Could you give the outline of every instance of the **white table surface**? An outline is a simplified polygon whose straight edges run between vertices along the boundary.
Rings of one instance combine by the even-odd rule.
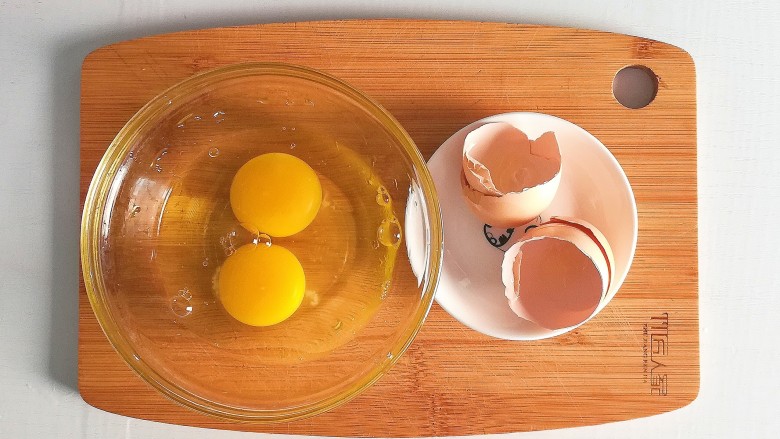
[[[780,310],[780,127],[780,78],[780,2],[712,1],[477,1],[431,0],[359,1],[316,0],[283,2],[191,0],[63,1],[0,0],[0,291],[0,438],[241,438],[255,435],[158,424],[105,413],[82,402],[76,387],[77,330],[79,81],[81,61],[91,50],[118,41],[158,33],[206,27],[315,19],[396,17],[484,20],[580,27],[638,35],[678,45],[691,53],[696,63],[698,87],[700,245],[701,389],[698,399],[685,408],[659,416],[598,426],[519,435],[523,437],[643,437],[777,437],[780,431],[780,350],[776,335]]]

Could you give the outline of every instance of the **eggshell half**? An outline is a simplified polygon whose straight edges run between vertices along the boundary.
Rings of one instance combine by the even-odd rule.
[[[558,216],[552,216],[548,222],[549,223],[553,223],[566,224],[578,228],[591,237],[599,246],[608,264],[609,274],[609,280],[608,291],[612,286],[615,279],[615,266],[616,266],[614,254],[605,236],[598,228],[584,220],[577,218]]]
[[[521,239],[506,251],[502,265],[502,279],[510,308],[516,315],[551,330],[574,326],[590,318],[605,297],[611,283],[614,263],[608,244],[599,231],[586,223],[568,218],[554,218],[548,222],[527,232]]]
[[[461,181],[462,190],[473,212],[485,223],[500,227],[512,227],[529,222],[550,205],[560,183],[561,157],[556,137],[553,132],[546,132],[535,140],[531,140],[520,130],[508,123],[497,122],[483,125],[469,133],[465,138],[463,151]]]

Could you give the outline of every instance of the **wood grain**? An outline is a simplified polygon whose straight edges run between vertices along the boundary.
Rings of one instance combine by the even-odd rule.
[[[232,423],[194,413],[162,397],[129,370],[108,343],[92,313],[81,282],[79,341],[79,387],[84,400],[96,407],[118,414],[164,422],[222,429],[335,436],[399,437],[483,434],[570,427],[637,418],[673,410],[695,400],[699,386],[695,71],[691,57],[679,48],[642,38],[575,29],[490,23],[398,20],[360,20],[273,24],[203,30],[157,36],[106,46],[90,54],[83,64],[81,114],[81,202],[103,152],[120,128],[143,104],[164,89],[197,72],[227,64],[251,61],[279,61],[309,66],[338,76],[377,99],[404,125],[426,158],[451,134],[470,122],[492,114],[511,111],[539,111],[568,119],[596,135],[620,161],[634,189],[639,212],[639,243],[631,271],[619,294],[603,312],[577,330],[555,339],[533,342],[511,342],[491,339],[462,326],[435,305],[421,333],[396,366],[374,386],[348,404],[316,417],[286,424],[266,425]],[[611,93],[611,81],[619,68],[637,63],[648,67],[659,77],[659,93],[651,105],[639,110],[628,110],[616,102]]]

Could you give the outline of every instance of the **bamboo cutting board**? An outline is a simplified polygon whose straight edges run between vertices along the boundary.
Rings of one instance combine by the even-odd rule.
[[[378,100],[403,124],[426,158],[456,130],[487,115],[513,111],[544,112],[570,120],[597,136],[620,161],[635,191],[639,215],[639,241],[632,269],[616,298],[593,320],[565,336],[536,342],[514,342],[492,339],[463,327],[435,304],[417,339],[395,367],[374,386],[349,403],[314,418],[285,424],[263,425],[232,423],[198,414],[165,399],[131,372],[109,345],[93,315],[81,281],[79,316],[79,388],[85,402],[107,411],[155,421],[224,429],[333,436],[392,437],[457,435],[512,432],[588,425],[653,415],[685,406],[697,397],[699,382],[695,73],[692,58],[680,48],[642,38],[576,29],[491,23],[394,20],[357,20],[273,24],[183,32],[113,44],[91,53],[83,64],[81,110],[81,206],[91,177],[105,149],[126,121],[146,102],[166,88],[199,71],[233,63],[253,61],[287,62],[315,68],[340,77]],[[634,64],[651,68],[659,78],[659,94],[649,106],[638,110],[625,109],[612,97],[611,84],[617,70]]]

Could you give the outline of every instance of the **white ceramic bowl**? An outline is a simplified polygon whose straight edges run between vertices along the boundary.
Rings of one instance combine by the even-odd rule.
[[[566,216],[582,219],[596,226],[607,238],[615,256],[615,278],[606,296],[591,318],[604,308],[615,295],[625,279],[633,258],[637,240],[638,224],[636,205],[628,179],[616,159],[600,141],[579,126],[557,117],[540,113],[518,112],[492,116],[470,124],[453,135],[437,150],[428,163],[439,197],[442,211],[445,241],[442,273],[435,299],[448,312],[463,324],[486,335],[509,340],[534,340],[552,337],[568,332],[578,326],[554,330],[546,329],[518,317],[509,308],[501,279],[501,265],[504,251],[523,234],[527,226],[548,220],[550,216]],[[532,223],[511,230],[489,228],[473,214],[462,195],[460,179],[463,142],[469,132],[488,122],[507,122],[522,130],[533,140],[548,130],[556,133],[562,156],[561,183],[552,204]]]

